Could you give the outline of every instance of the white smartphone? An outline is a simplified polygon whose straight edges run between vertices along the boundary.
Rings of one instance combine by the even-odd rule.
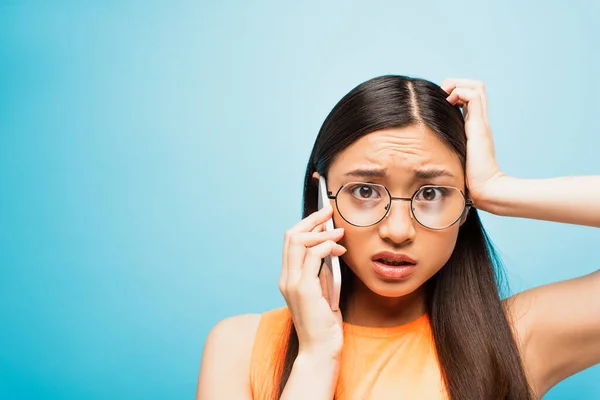
[[[341,286],[341,273],[339,259],[337,256],[328,255],[324,260],[319,276],[322,283],[322,288],[328,292],[324,294],[329,303],[332,311],[337,311],[339,308],[339,301]],[[318,209],[320,210],[324,205],[329,203],[326,181],[324,177],[320,175],[319,179],[318,202]],[[330,218],[325,224],[325,229],[329,231],[334,229],[333,218]],[[325,281],[323,284],[323,277]]]

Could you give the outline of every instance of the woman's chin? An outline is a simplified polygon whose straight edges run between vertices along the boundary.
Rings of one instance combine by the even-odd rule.
[[[402,297],[410,294],[420,287],[416,279],[405,279],[399,280],[385,279],[375,275],[371,275],[367,281],[367,282],[362,281],[370,291],[380,296],[393,298]]]
[[[374,288],[377,290],[371,290],[376,294],[383,297],[393,298],[397,298],[406,296],[414,292],[415,288],[411,286],[410,288],[406,287],[400,288],[399,287],[393,288],[384,288],[380,287]]]

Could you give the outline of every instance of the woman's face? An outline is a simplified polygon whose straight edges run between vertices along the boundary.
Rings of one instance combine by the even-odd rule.
[[[335,227],[344,227],[345,233],[340,243],[348,250],[342,257],[360,280],[374,293],[387,297],[400,297],[411,293],[417,289],[444,266],[454,249],[460,227],[467,215],[450,227],[440,230],[431,230],[419,224],[410,214],[410,201],[393,201],[388,216],[376,225],[365,227],[357,227],[350,224],[341,217],[332,199]],[[459,158],[424,125],[420,124],[402,128],[390,128],[374,132],[364,136],[343,151],[335,158],[328,171],[328,190],[335,194],[342,185],[349,182],[361,182],[376,183],[386,186],[393,197],[410,198],[417,189],[426,184],[453,186],[465,193],[464,173]],[[416,261],[412,274],[402,279],[383,278],[374,271],[372,256],[382,251],[387,251],[406,254]],[[415,170],[445,169],[453,176],[441,176],[425,180],[413,177]],[[353,170],[385,170],[385,176],[376,178],[347,175]]]

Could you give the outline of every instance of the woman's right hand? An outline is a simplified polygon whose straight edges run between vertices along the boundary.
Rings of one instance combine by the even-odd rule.
[[[299,354],[311,354],[339,356],[341,352],[343,340],[342,316],[340,311],[332,311],[328,302],[323,295],[319,278],[319,271],[324,258],[328,255],[340,256],[346,252],[345,248],[335,242],[342,238],[344,231],[340,228],[330,231],[324,231],[325,222],[332,216],[333,210],[329,204],[305,218],[285,233],[282,262],[282,271],[279,283],[279,288],[284,297],[291,314],[294,325],[297,332],[299,343]]]

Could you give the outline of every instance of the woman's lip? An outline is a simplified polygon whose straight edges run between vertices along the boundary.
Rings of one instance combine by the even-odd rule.
[[[372,261],[373,269],[376,274],[381,277],[387,279],[400,280],[408,278],[414,271],[416,265],[392,266],[381,263],[377,261]]]
[[[413,264],[417,264],[415,260],[406,254],[400,253],[396,253],[388,251],[379,252],[372,256],[371,260],[376,261],[382,259],[386,259],[395,261],[400,262],[405,262]]]

